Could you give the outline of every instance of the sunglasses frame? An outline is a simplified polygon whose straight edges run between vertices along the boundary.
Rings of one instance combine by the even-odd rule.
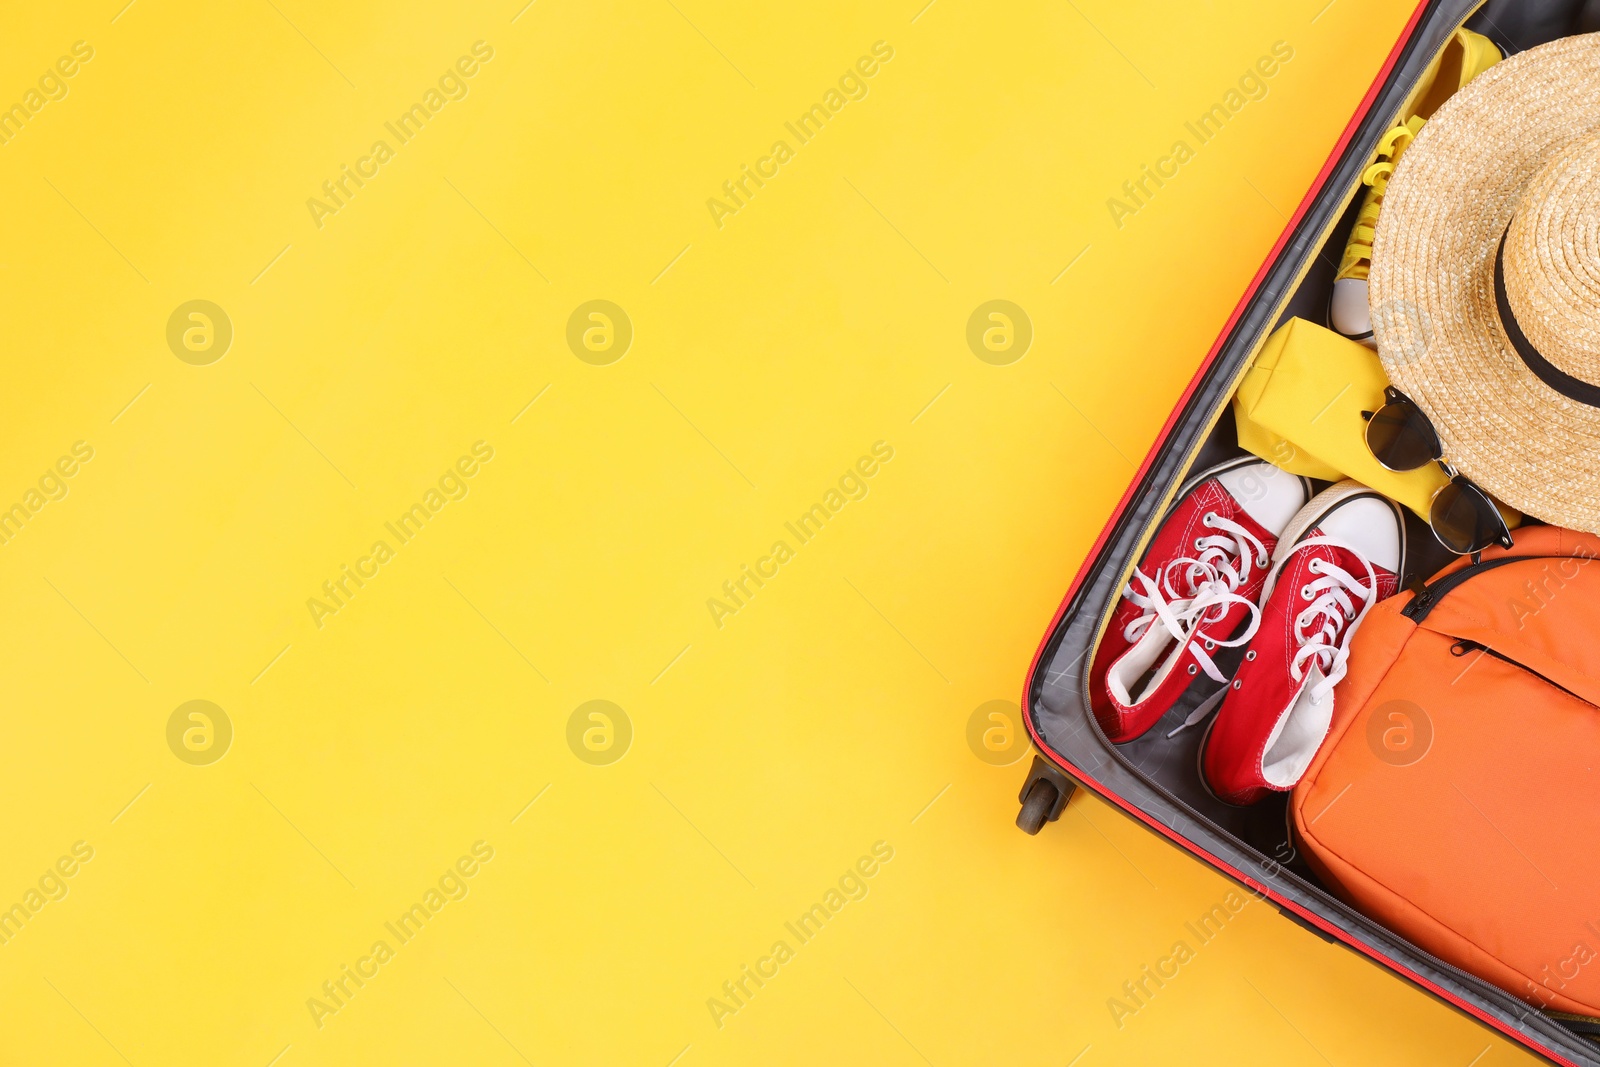
[[[1361,412],[1368,425],[1362,437],[1373,458],[1385,469],[1399,474],[1420,469],[1430,462],[1437,464],[1450,480],[1447,485],[1438,487],[1430,501],[1429,527],[1435,538],[1446,550],[1459,555],[1475,555],[1494,544],[1510,549],[1514,543],[1511,532],[1492,497],[1473,481],[1463,475],[1443,458],[1443,445],[1430,420],[1416,403],[1391,384],[1385,387],[1385,404],[1374,412]],[[1417,465],[1401,468],[1387,464],[1369,439],[1374,421],[1388,408],[1404,408],[1407,416],[1413,414],[1419,418],[1430,435],[1430,456]],[[1479,515],[1493,515],[1496,529],[1491,531],[1488,539],[1462,551],[1445,540],[1434,521],[1433,511],[1441,494],[1452,488],[1461,493],[1470,493]]]

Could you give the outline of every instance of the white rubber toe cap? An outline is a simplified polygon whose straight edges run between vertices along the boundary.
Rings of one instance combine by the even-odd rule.
[[[1352,479],[1337,483],[1311,500],[1290,525],[1275,556],[1275,561],[1287,555],[1301,539],[1315,532],[1349,546],[1375,566],[1399,575],[1403,569],[1405,557],[1405,525],[1399,505]]]
[[[1366,279],[1340,279],[1334,283],[1329,311],[1330,324],[1335,331],[1349,338],[1371,344],[1373,335],[1368,298],[1368,284]]]
[[[1307,481],[1264,461],[1234,467],[1217,475],[1217,479],[1254,521],[1275,536],[1279,536],[1308,500]]]

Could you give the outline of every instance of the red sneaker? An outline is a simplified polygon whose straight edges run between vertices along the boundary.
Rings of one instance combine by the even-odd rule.
[[[1346,674],[1350,638],[1373,605],[1397,591],[1405,553],[1405,525],[1399,505],[1355,481],[1343,481],[1315,497],[1285,530],[1267,581],[1259,628],[1201,746],[1201,775],[1216,796],[1229,804],[1247,805],[1292,788],[1302,776],[1330,728],[1335,686]]]
[[[1253,457],[1242,457],[1203,471],[1179,490],[1176,505],[1164,520],[1114,612],[1091,667],[1089,686],[1091,708],[1108,739],[1119,744],[1142,735],[1170,709],[1201,669],[1218,682],[1227,681],[1210,658],[1215,649],[1241,644],[1253,635],[1256,604],[1281,533],[1310,496],[1310,482]],[[1234,636],[1249,619],[1253,623],[1242,637]]]

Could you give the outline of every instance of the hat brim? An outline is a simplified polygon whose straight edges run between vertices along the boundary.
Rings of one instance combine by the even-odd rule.
[[[1433,421],[1450,464],[1496,497],[1529,515],[1577,530],[1600,533],[1600,410],[1552,390],[1531,371],[1508,342],[1497,311],[1494,284],[1496,250],[1525,188],[1551,155],[1600,132],[1600,33],[1562,39],[1519,54],[1487,70],[1446,101],[1408,146],[1387,186],[1373,244],[1369,297],[1379,356],[1392,383],[1418,403]]]

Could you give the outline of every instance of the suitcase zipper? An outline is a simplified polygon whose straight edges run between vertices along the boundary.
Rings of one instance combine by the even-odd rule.
[[[1570,1030],[1592,1041],[1600,1041],[1600,1017],[1579,1015],[1570,1013],[1551,1011],[1545,1011],[1544,1014],[1562,1023]]]

